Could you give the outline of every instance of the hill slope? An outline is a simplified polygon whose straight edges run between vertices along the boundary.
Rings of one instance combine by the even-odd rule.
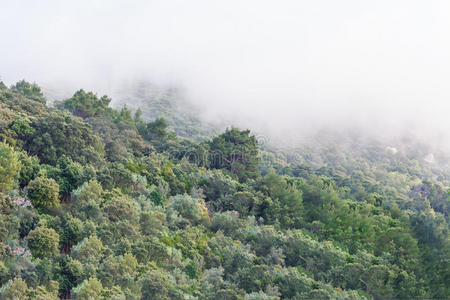
[[[0,250],[0,293],[3,298],[38,299],[74,298],[81,299],[379,299],[447,298],[450,294],[448,280],[450,275],[448,226],[449,204],[448,172],[445,165],[431,165],[424,161],[421,152],[414,156],[408,147],[394,151],[381,143],[362,143],[357,139],[318,142],[290,151],[275,151],[273,146],[258,150],[257,140],[249,131],[232,128],[199,142],[181,138],[168,129],[161,112],[172,107],[169,101],[144,97],[152,105],[141,107],[146,120],[126,107],[116,110],[109,106],[111,99],[80,90],[54,107],[48,107],[38,86],[23,82],[9,88],[0,83]],[[188,127],[198,124],[176,112],[171,126]],[[204,136],[209,129],[189,130],[184,135]]]

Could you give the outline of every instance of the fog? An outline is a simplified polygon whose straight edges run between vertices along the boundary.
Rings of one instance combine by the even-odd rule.
[[[114,96],[122,84],[140,80],[147,80],[162,87],[177,87],[186,99],[201,108],[203,117],[209,120],[222,120],[280,137],[292,139],[324,128],[361,130],[369,135],[396,137],[406,133],[414,134],[440,147],[450,145],[450,17],[450,1],[336,1],[330,0],[308,1],[171,1],[106,1],[0,1],[1,17],[0,77],[5,83],[10,84],[21,79],[37,82],[47,90],[69,95],[80,88]]]

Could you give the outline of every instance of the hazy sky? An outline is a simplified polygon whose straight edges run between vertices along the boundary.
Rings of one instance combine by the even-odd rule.
[[[269,1],[257,0],[223,1],[174,1],[170,0],[150,1],[91,1],[14,1],[0,0],[2,15],[0,19],[0,77],[9,84],[23,78],[46,87],[62,86],[72,91],[82,87],[102,93],[114,94],[115,87],[125,80],[148,79],[163,85],[181,86],[190,100],[202,105],[209,118],[234,117],[241,126],[267,127],[279,133],[303,132],[324,126],[364,128],[380,134],[409,130],[421,135],[438,137],[442,143],[447,143],[450,133],[450,1],[361,1],[320,0],[316,1]]]

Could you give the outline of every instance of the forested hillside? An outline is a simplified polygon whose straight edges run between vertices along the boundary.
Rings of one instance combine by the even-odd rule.
[[[50,108],[38,85],[22,81],[9,88],[0,82],[0,292],[2,299],[243,299],[247,300],[304,299],[445,299],[450,297],[450,244],[448,234],[450,203],[448,161],[437,154],[434,165],[423,160],[429,149],[407,145],[399,149],[375,143],[358,143],[358,138],[340,143],[341,138],[326,144],[313,142],[305,147],[281,152],[268,145],[261,149],[251,131],[232,128],[208,138],[211,129],[195,128],[200,122],[186,120],[178,112],[170,123],[188,129],[179,136],[170,129],[160,113],[146,109],[112,108],[110,98],[81,90]],[[196,139],[184,139],[194,134]]]
[[[146,81],[138,81],[131,84],[124,84],[118,87],[114,94],[115,96],[114,102],[115,106],[121,106],[125,105],[134,111],[139,110],[143,120],[153,120],[159,118],[164,118],[170,129],[174,130],[179,137],[199,141],[220,133],[218,124],[210,124],[201,119],[198,111],[199,107],[195,106],[184,99],[181,92],[176,89],[172,88],[167,89],[160,86],[154,85]]]

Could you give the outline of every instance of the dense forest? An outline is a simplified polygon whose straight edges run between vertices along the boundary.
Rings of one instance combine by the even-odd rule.
[[[450,297],[450,244],[448,233],[450,206],[449,180],[450,172],[447,163],[431,164],[422,158],[428,152],[412,143],[406,143],[404,149],[388,147],[379,143],[358,143],[358,137],[336,138],[328,143],[315,143],[289,151],[276,150],[269,145],[260,146],[252,132],[232,127],[217,134],[210,128],[195,128],[201,124],[178,113],[169,121],[149,104],[142,107],[111,107],[111,98],[79,89],[72,97],[49,105],[38,85],[22,81],[10,87],[0,82],[0,293],[2,299],[227,299],[257,300],[294,299],[445,299]],[[170,109],[170,97],[164,97],[153,103],[163,111]]]

